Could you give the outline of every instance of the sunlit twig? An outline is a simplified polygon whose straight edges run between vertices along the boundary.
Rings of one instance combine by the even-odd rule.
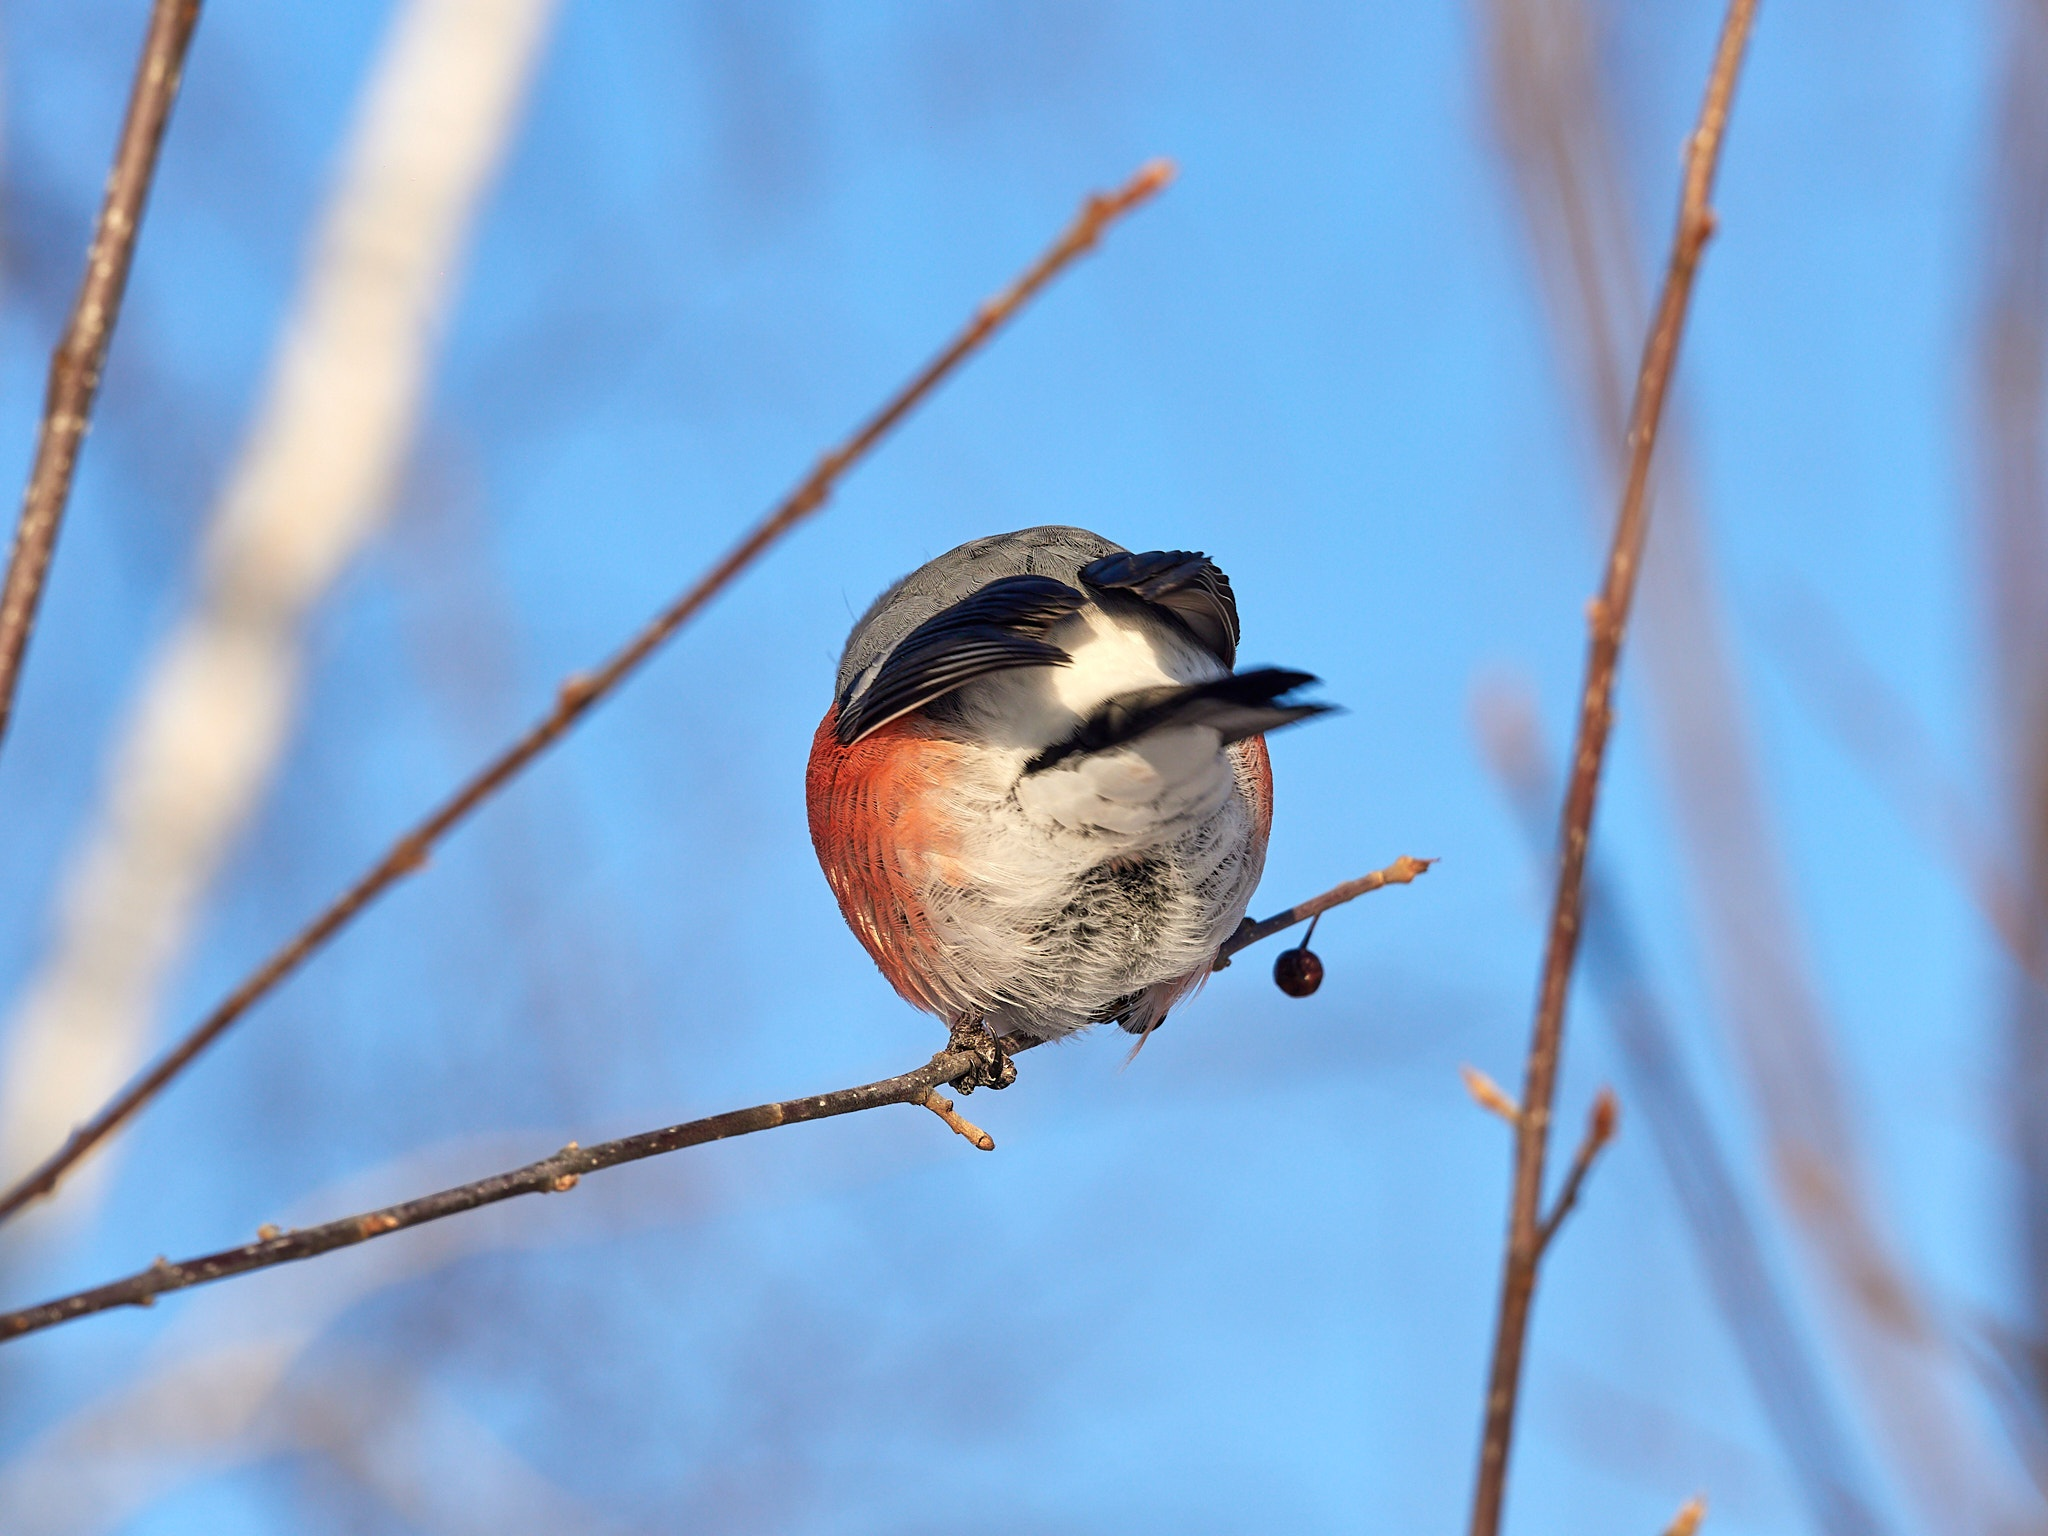
[[[551,710],[413,827],[329,906],[276,951],[151,1066],[69,1136],[63,1145],[0,1196],[0,1221],[53,1190],[69,1169],[139,1111],[260,1000],[401,879],[423,868],[440,840],[571,730],[699,612],[788,532],[822,507],[842,477],[1034,296],[1097,241],[1107,227],[1165,187],[1174,173],[1169,161],[1153,161],[1117,191],[1089,197],[1061,237],[1010,286],[984,304],[949,344],[844,441],[824,455],[807,476],[707,573],[594,670],[564,680]]]
[[[1714,1297],[1793,1474],[1825,1536],[1879,1536],[1887,1529],[1858,1485],[1867,1479],[1851,1449],[1851,1438],[1826,1389],[1822,1365],[1777,1277],[1724,1148],[1679,1046],[1676,1028],[1652,989],[1626,912],[1595,861],[1587,873],[1583,965],[1619,1044],[1639,1114],[1660,1154]],[[1550,755],[1541,739],[1532,700],[1498,690],[1482,698],[1479,721],[1487,752],[1534,850],[1548,854],[1550,808],[1555,802]]]
[[[1739,68],[1755,12],[1755,0],[1730,0],[1699,120],[1688,146],[1680,209],[1662,293],[1644,350],[1628,429],[1629,468],[1603,586],[1590,611],[1591,640],[1561,829],[1559,871],[1516,1133],[1513,1192],[1470,1530],[1473,1536],[1493,1536],[1499,1530],[1525,1341],[1542,1245],[1543,1177],[1568,990],[1578,946],[1587,850],[1612,716],[1611,699],[1647,531],[1650,463],[1700,258],[1715,225],[1709,199]]]
[[[8,729],[25,652],[32,632],[124,294],[142,217],[200,9],[200,0],[155,0],[78,296],[51,360],[43,417],[0,599],[0,739]]]
[[[121,1280],[0,1316],[0,1342],[114,1308],[152,1305],[159,1295],[310,1258],[520,1196],[570,1192],[589,1173],[743,1135],[898,1104],[929,1108],[953,1130],[983,1150],[994,1149],[988,1134],[955,1114],[937,1088],[986,1063],[972,1051],[947,1049],[913,1072],[846,1089],[738,1110],[585,1147],[572,1143],[550,1157],[429,1195],[311,1227],[281,1232],[265,1227],[255,1243],[178,1262],[163,1259]],[[1000,1042],[1012,1056],[1044,1043],[1034,1037],[1011,1035]],[[1232,939],[1238,950],[1253,941]]]
[[[364,85],[256,406],[204,529],[190,597],[149,658],[107,754],[106,780],[63,879],[51,939],[5,1029],[5,1079],[0,1085],[0,1180],[12,1180],[34,1166],[146,1062],[163,992],[189,942],[219,869],[262,802],[288,747],[303,683],[307,627],[325,598],[390,516],[470,237],[519,120],[527,83],[543,53],[557,0],[406,0],[394,8]]]

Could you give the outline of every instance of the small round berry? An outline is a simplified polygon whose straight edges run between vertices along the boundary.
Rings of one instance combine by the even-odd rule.
[[[1324,975],[1324,965],[1314,952],[1304,947],[1283,950],[1277,958],[1274,967],[1274,981],[1281,991],[1292,997],[1301,998],[1314,994],[1321,985]]]

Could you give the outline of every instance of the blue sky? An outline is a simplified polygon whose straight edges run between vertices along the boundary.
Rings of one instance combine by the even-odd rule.
[[[8,1273],[21,1301],[337,1204],[413,1189],[392,1160],[481,1137],[513,1155],[901,1071],[938,1043],[845,933],[806,843],[801,764],[850,620],[894,576],[964,539],[1039,522],[1082,523],[1128,546],[1206,549],[1240,593],[1246,661],[1311,669],[1347,712],[1275,739],[1278,815],[1260,912],[1412,852],[1443,864],[1322,924],[1323,991],[1287,1000],[1258,955],[1217,978],[1125,1072],[1108,1037],[1030,1056],[1015,1090],[972,1100],[993,1157],[892,1110],[607,1174],[602,1220],[536,1201],[491,1229],[513,1235],[341,1308],[292,1368],[311,1392],[360,1359],[413,1368],[546,1476],[628,1528],[805,1531],[1452,1531],[1464,1521],[1505,1199],[1507,1137],[1462,1095],[1459,1062],[1514,1077],[1541,945],[1542,881],[1474,741],[1474,685],[1522,678],[1555,742],[1568,731],[1604,507],[1517,218],[1486,97],[1483,6],[746,5],[567,2],[470,260],[392,528],[320,610],[294,745],[179,974],[163,1027],[188,1022],[423,808],[695,574],[1060,227],[1081,195],[1168,154],[1181,179],[1064,280],[618,698],[264,1008],[136,1128],[92,1230]],[[1787,663],[1784,618],[1820,604],[1911,710],[1976,805],[1990,793],[1969,410],[2000,20],[1995,6],[1766,5],[1732,129],[1680,398],[1761,775],[1890,1225],[1948,1313],[2021,1322],[2013,1166],[1996,1119],[2006,972],[1965,891],[1830,730]],[[28,974],[121,708],[191,585],[193,543],[254,400],[339,140],[389,9],[212,3],[202,25],[0,781],[13,851],[0,867],[0,985]],[[1703,1283],[1663,1172],[1624,1095],[1624,1132],[1554,1254],[1538,1308],[1510,1516],[1516,1530],[1655,1530],[1700,1487],[1725,1533],[1810,1529]],[[83,244],[144,6],[19,0],[0,14],[6,107],[0,460],[25,469],[46,348]],[[1748,1191],[1763,1205],[1769,1180],[1702,956],[1638,669],[1628,671],[1599,843]],[[1660,249],[1719,8],[1601,9],[1643,247]],[[185,1478],[121,1531],[415,1530],[313,1450],[278,1450]],[[122,1382],[192,1299],[10,1345],[0,1455]],[[1567,1126],[1620,1067],[1598,1010],[1577,1008],[1561,1104]],[[1772,1251],[1810,1323],[1831,1304],[1771,1214]],[[288,1305],[292,1279],[238,1282]]]

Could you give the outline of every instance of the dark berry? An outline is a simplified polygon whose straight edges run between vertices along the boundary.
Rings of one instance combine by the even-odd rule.
[[[1284,950],[1277,957],[1274,967],[1274,979],[1277,986],[1289,996],[1299,998],[1310,996],[1320,988],[1324,974],[1323,963],[1314,952],[1304,947]]]

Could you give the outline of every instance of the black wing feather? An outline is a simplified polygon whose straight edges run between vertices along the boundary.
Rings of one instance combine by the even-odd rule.
[[[1328,705],[1285,702],[1283,696],[1318,679],[1307,673],[1275,668],[1261,668],[1190,685],[1149,688],[1111,698],[1084,720],[1072,735],[1041,752],[1026,767],[1027,774],[1053,767],[1072,756],[1109,750],[1165,726],[1201,724],[1218,730],[1226,744],[1330,711]]]
[[[1173,615],[1227,667],[1233,667],[1240,634],[1239,616],[1229,578],[1203,553],[1186,551],[1154,551],[1141,553],[1118,553],[1099,558],[1082,567],[1079,578],[1088,586],[1099,591],[1124,591]]]
[[[842,700],[835,728],[836,739],[848,746],[904,714],[931,703],[982,676],[1016,667],[1070,664],[1068,653],[1043,638],[1053,626],[1086,604],[1084,594],[1050,577],[1026,574],[997,579],[919,625],[892,650],[866,689]]]

